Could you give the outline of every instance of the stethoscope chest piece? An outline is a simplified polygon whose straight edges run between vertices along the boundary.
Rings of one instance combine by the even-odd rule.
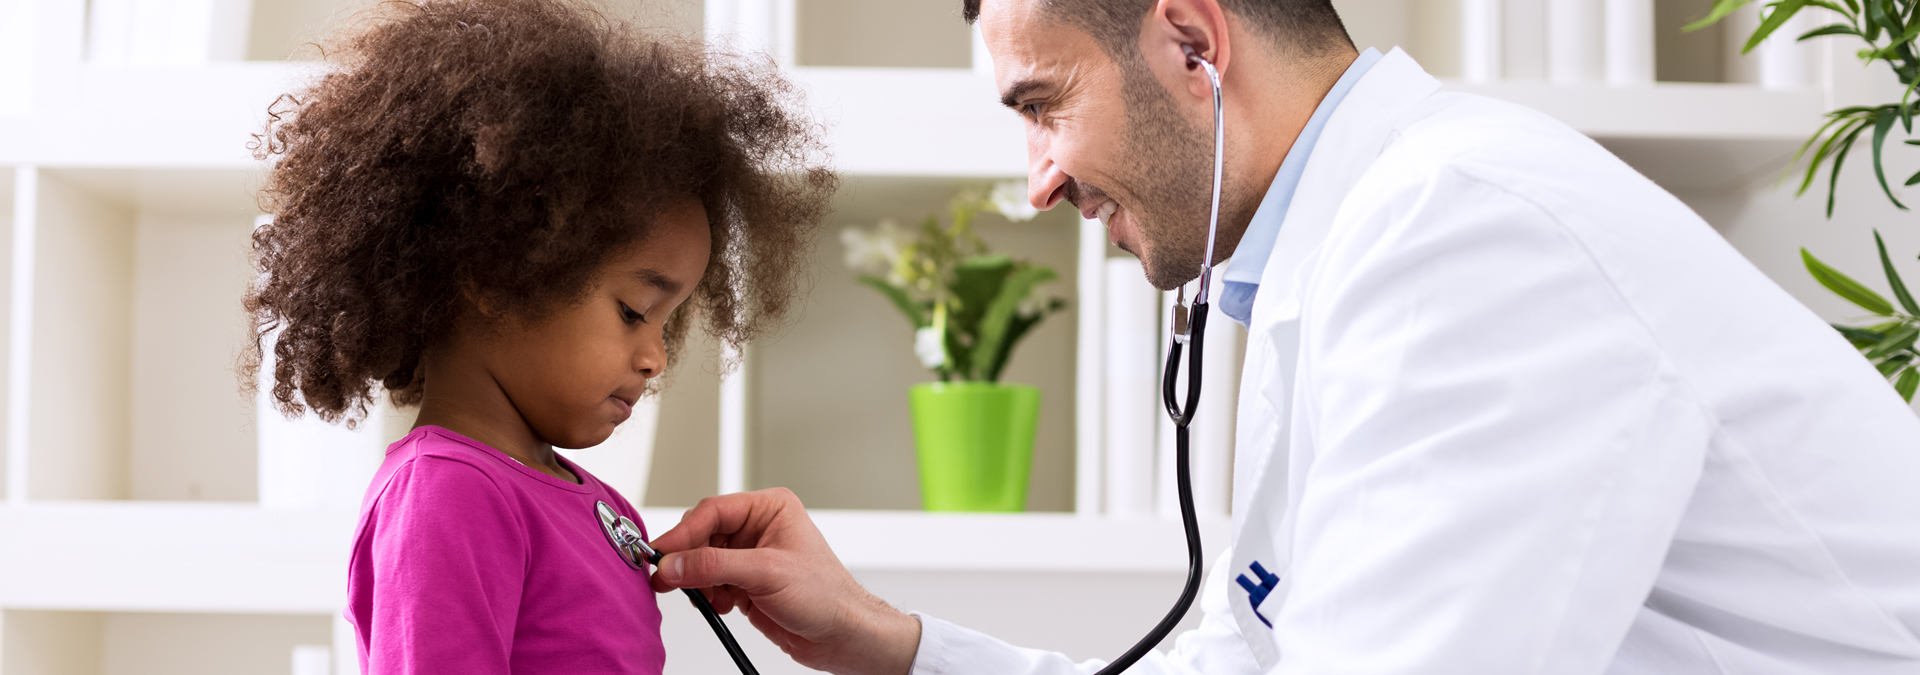
[[[644,570],[654,552],[647,544],[637,524],[632,520],[615,512],[605,501],[597,501],[595,507],[596,516],[606,537],[620,558],[630,567],[637,570]]]

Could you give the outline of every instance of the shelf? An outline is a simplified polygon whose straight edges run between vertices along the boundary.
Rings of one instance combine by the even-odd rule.
[[[258,169],[246,146],[261,129],[269,103],[321,71],[314,64],[220,63],[197,68],[143,69],[82,66],[75,73],[73,104],[0,127],[0,164],[43,164],[59,166],[215,168]],[[992,78],[962,69],[800,67],[789,72],[824,125],[836,168],[852,175],[1017,177],[1026,174],[1024,132],[1018,117],[1000,107]],[[1725,144],[1802,139],[1818,124],[1826,105],[1825,93],[1814,89],[1777,91],[1751,85],[1667,84],[1628,88],[1517,83],[1478,85],[1450,81],[1450,90],[1485,95],[1539,109],[1596,138],[1693,139]],[[129,114],[125,101],[141,101],[139,114]]]
[[[36,164],[56,166],[257,169],[247,145],[254,134],[262,131],[268,106],[303,80],[323,72],[316,65],[285,63],[216,63],[192,68],[124,68],[77,65],[41,90],[59,94],[39,97],[32,115],[0,125],[0,164]]]
[[[345,511],[276,511],[249,505],[164,502],[57,502],[0,507],[0,541],[33,543],[0,547],[0,607],[14,609],[266,613],[332,613],[345,602],[347,561],[357,514]],[[1023,571],[1180,572],[1186,568],[1181,528],[1177,521],[1083,518],[1067,514],[940,514],[874,511],[815,511],[812,515],[844,564],[856,571]],[[678,522],[681,509],[642,509],[649,531],[658,534]],[[1226,521],[1202,522],[1209,558],[1227,538]]]
[[[1639,87],[1582,86],[1535,83],[1471,84],[1448,81],[1448,90],[1482,95],[1535,108],[1595,138],[1692,139],[1730,141],[1802,140],[1818,126],[1826,109],[1826,93],[1816,89],[1770,90],[1754,85],[1664,83]]]

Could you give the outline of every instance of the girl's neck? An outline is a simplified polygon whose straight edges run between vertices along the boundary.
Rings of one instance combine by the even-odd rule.
[[[580,479],[562,464],[552,446],[536,435],[498,385],[480,368],[464,367],[448,362],[448,355],[442,353],[422,358],[426,376],[423,397],[414,426],[438,426],[460,434],[500,451],[525,466],[572,483],[581,483]]]

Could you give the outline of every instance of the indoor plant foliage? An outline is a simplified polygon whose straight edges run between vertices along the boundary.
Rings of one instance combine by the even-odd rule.
[[[924,507],[936,511],[1024,511],[1041,399],[1037,387],[998,382],[1014,346],[1047,316],[1064,308],[1063,300],[1035,298],[1036,287],[1058,278],[1054,269],[991,253],[972,227],[977,214],[992,210],[1015,220],[1030,220],[1037,212],[1026,204],[1022,182],[998,184],[991,192],[965,191],[951,202],[951,223],[943,227],[936,216],[928,216],[912,234],[888,220],[872,230],[850,228],[842,232],[849,266],[859,273],[859,282],[882,293],[905,317],[914,329],[914,348],[923,365],[938,375],[938,381],[913,385],[908,391]]]
[[[990,252],[972,227],[978,213],[991,210],[1016,221],[1029,220],[1037,213],[1024,202],[1024,186],[1017,182],[997,184],[991,192],[965,191],[951,202],[951,223],[944,227],[930,214],[911,235],[889,220],[870,231],[850,227],[841,232],[849,267],[859,273],[858,281],[884,294],[914,327],[915,351],[924,366],[934,371],[941,381],[998,381],[1015,345],[1050,314],[1065,308],[1065,302],[1056,298],[1041,300],[1033,297],[1037,287],[1058,277],[1054,269]]]
[[[1870,130],[1871,161],[1877,182],[1888,199],[1901,210],[1909,208],[1895,196],[1887,180],[1883,161],[1885,141],[1897,126],[1901,135],[1911,135],[1918,101],[1914,98],[1920,83],[1920,54],[1914,47],[1920,36],[1920,0],[1777,0],[1764,5],[1761,23],[1743,47],[1743,53],[1754,49],[1802,10],[1819,7],[1834,12],[1842,20],[1802,33],[1797,41],[1823,36],[1853,36],[1866,44],[1856,55],[1869,65],[1878,60],[1887,63],[1905,88],[1899,102],[1873,106],[1852,106],[1828,112],[1826,121],[1795,155],[1795,161],[1807,160],[1796,194],[1805,194],[1825,164],[1828,170],[1826,215],[1831,219],[1840,171],[1856,142]],[[1909,403],[1920,386],[1920,351],[1914,346],[1920,334],[1920,308],[1899,275],[1878,231],[1874,232],[1882,270],[1898,304],[1817,259],[1803,247],[1801,256],[1810,274],[1825,287],[1875,316],[1867,326],[1834,326],[1868,358]],[[1754,0],[1717,0],[1708,16],[1685,29],[1703,29]],[[1920,171],[1905,180],[1906,187],[1920,183]],[[1920,145],[1920,140],[1907,139],[1907,145]]]

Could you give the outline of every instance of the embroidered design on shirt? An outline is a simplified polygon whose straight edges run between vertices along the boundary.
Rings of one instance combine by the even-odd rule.
[[[1257,561],[1253,561],[1249,569],[1259,581],[1257,584],[1245,574],[1238,575],[1236,582],[1248,592],[1250,604],[1254,611],[1255,616],[1261,620],[1268,628],[1272,628],[1271,622],[1259,612],[1259,608],[1280,580],[1279,576],[1270,573]]]

